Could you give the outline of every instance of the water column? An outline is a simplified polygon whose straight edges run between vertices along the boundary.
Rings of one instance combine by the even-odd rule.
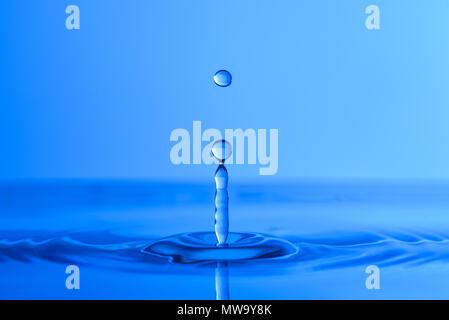
[[[229,228],[228,199],[229,200],[227,188],[228,180],[228,174],[226,169],[224,165],[220,164],[215,173],[216,192],[215,197],[215,232],[217,239],[217,246],[221,246],[225,244],[228,236]]]
[[[232,146],[225,140],[219,140],[212,145],[212,155],[220,162],[214,177],[216,186],[215,201],[215,232],[217,239],[217,246],[225,246],[229,231],[229,223],[228,206],[229,198],[227,189],[228,183],[228,173],[226,168],[224,165],[224,161],[229,158],[232,152]]]

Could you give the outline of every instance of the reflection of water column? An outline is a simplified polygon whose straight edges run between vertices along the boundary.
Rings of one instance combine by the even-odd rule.
[[[228,193],[227,189],[228,179],[228,174],[226,169],[224,165],[220,164],[215,173],[216,192],[215,197],[215,231],[218,243],[217,242],[217,246],[224,245],[226,242],[228,235],[229,228],[228,205]]]
[[[216,300],[230,300],[229,280],[228,267],[227,263],[223,262],[219,262],[216,264],[215,275]]]

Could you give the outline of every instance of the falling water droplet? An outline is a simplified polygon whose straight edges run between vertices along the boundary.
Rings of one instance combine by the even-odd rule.
[[[228,141],[224,140],[218,140],[213,144],[211,149],[212,153],[212,154],[220,163],[224,163],[224,161],[230,157],[232,153],[232,147],[230,143]]]
[[[226,70],[220,70],[216,72],[214,76],[214,80],[215,84],[221,87],[228,87],[232,82],[232,76],[230,72]]]

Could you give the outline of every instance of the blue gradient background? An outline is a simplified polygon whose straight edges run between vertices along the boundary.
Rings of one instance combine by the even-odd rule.
[[[277,176],[267,179],[301,177],[449,179],[449,152],[446,143],[449,137],[449,90],[448,1],[419,1],[202,1],[18,1],[4,1],[0,4],[1,60],[0,103],[2,107],[0,121],[1,179],[48,178],[82,178],[195,179],[209,176],[212,168],[202,165],[176,167],[169,162],[170,132],[177,127],[191,129],[193,120],[201,120],[204,128],[279,128],[279,170]],[[371,31],[365,28],[365,7],[373,2],[381,8],[381,30]],[[65,6],[74,3],[81,9],[81,30],[69,31],[65,28]],[[222,68],[231,70],[234,80],[231,88],[220,88],[213,84],[213,73]],[[233,177],[258,178],[258,165],[233,166]]]
[[[200,119],[204,128],[279,129],[279,170],[276,176],[259,176],[259,165],[229,165],[230,225],[231,232],[259,232],[290,240],[302,253],[284,264],[229,265],[231,299],[385,299],[448,298],[449,229],[447,215],[449,208],[449,87],[449,2],[445,0],[370,0],[269,1],[263,0],[192,1],[12,0],[0,1],[0,154],[0,299],[46,298],[89,299],[117,298],[180,299],[214,299],[214,269],[157,262],[139,253],[147,244],[176,233],[214,230],[214,165],[173,165],[170,161],[170,132],[178,127],[192,131],[192,121]],[[68,263],[82,266],[82,291],[69,291],[64,285]],[[365,289],[365,267],[371,263],[381,267],[381,291]],[[81,29],[69,31],[65,26],[67,5],[77,4],[81,12]],[[372,3],[380,7],[380,30],[365,29],[365,8]],[[223,88],[214,85],[213,74],[220,69],[228,69],[234,78],[231,87]]]

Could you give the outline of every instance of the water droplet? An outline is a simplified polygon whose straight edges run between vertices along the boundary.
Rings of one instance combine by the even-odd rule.
[[[221,87],[225,87],[229,86],[232,82],[232,76],[230,72],[226,70],[220,70],[216,72],[214,76],[214,81],[216,84],[217,85]]]
[[[217,140],[212,146],[211,150],[214,157],[222,163],[231,156],[232,152],[232,147],[230,143],[228,141],[224,140]]]

